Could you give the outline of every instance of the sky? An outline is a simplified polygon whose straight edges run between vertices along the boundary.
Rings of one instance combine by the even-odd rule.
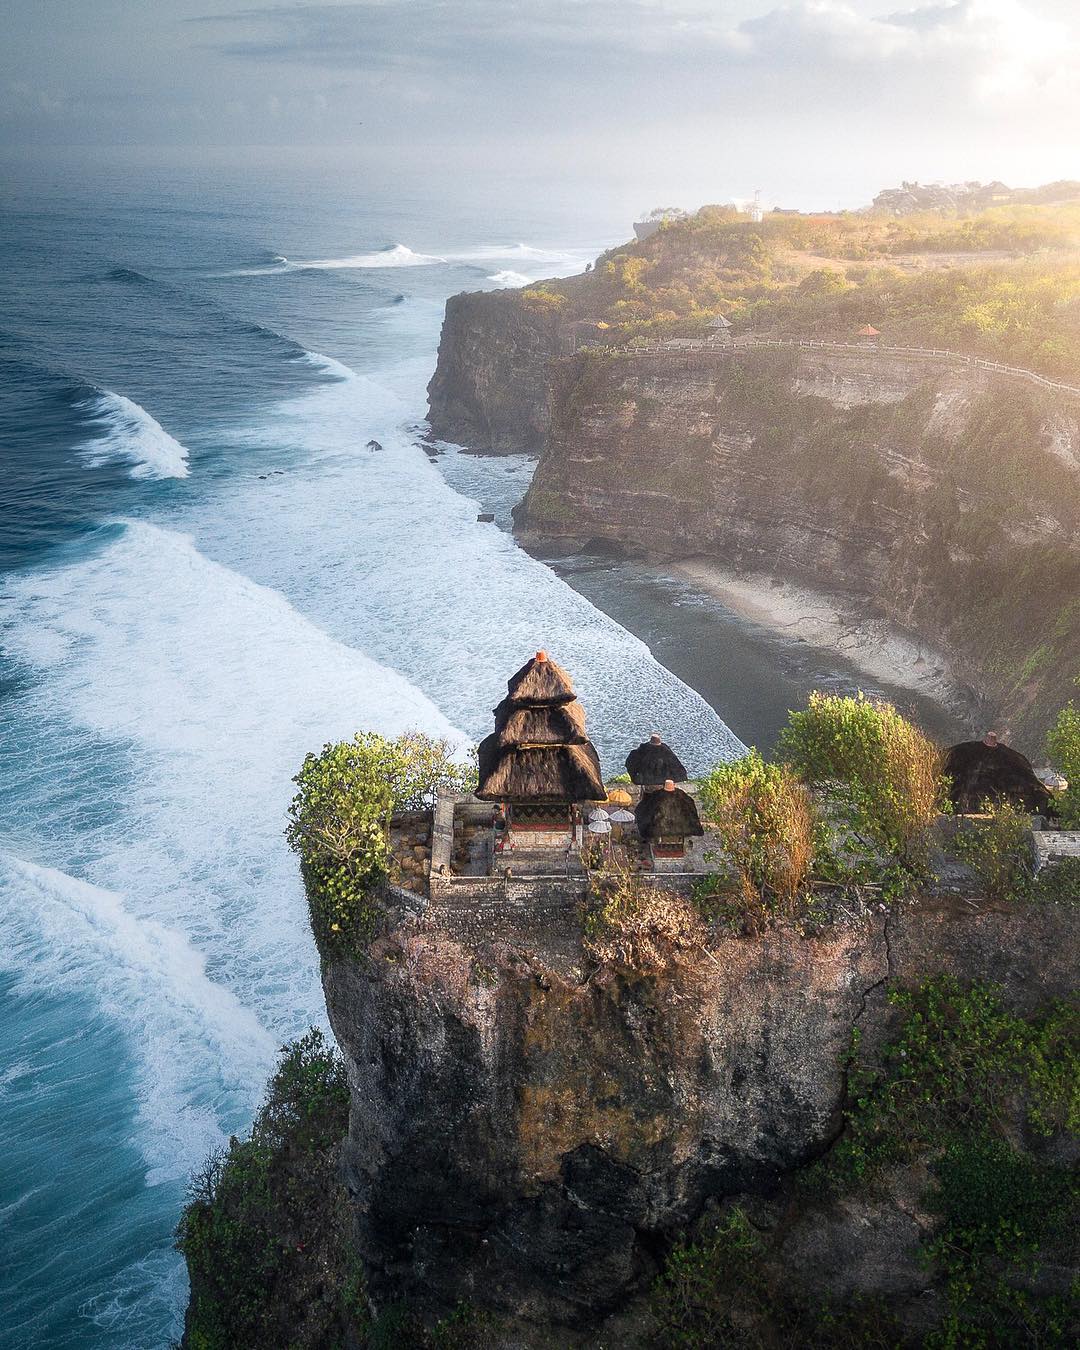
[[[936,181],[998,178],[1017,186],[1080,175],[1080,5],[1074,0],[955,0],[912,4],[894,0],[395,0],[6,0],[0,58],[0,141],[7,161],[89,166],[113,160],[166,165],[319,165],[417,177],[570,183],[583,193],[612,191],[645,205],[729,200],[761,189],[766,203],[811,208],[857,205],[902,178]]]

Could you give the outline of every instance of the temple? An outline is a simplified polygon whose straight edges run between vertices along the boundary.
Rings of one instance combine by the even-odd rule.
[[[541,650],[508,680],[508,696],[494,709],[495,731],[478,746],[479,785],[475,795],[479,800],[498,802],[503,810],[505,827],[516,833],[544,833],[569,834],[575,825],[574,808],[582,803],[606,800],[607,795],[596,750],[585,733],[585,714],[576,696],[570,676]]]
[[[478,746],[478,788],[471,794],[440,792],[431,827],[429,885],[432,893],[479,897],[532,878],[576,892],[586,885],[590,870],[614,867],[629,872],[663,871],[687,883],[707,870],[703,829],[693,792],[676,785],[687,781],[687,769],[658,731],[626,756],[631,788],[605,785],[599,757],[587,734],[585,714],[569,674],[541,649],[508,679],[506,695],[494,709],[494,729]],[[411,843],[402,852],[416,851]]]

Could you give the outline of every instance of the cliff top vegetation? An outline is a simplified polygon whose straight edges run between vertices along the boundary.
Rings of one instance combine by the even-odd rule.
[[[735,331],[846,339],[867,322],[880,330],[883,343],[951,348],[1034,369],[1055,378],[1080,381],[1080,199],[1052,204],[1009,204],[980,210],[919,212],[901,217],[873,212],[802,215],[771,213],[758,223],[729,206],[706,206],[688,218],[666,220],[650,238],[608,250],[584,276],[538,283],[521,293],[525,305],[568,322],[604,325],[597,336],[620,341],[634,336],[705,332],[710,319],[723,314]]]

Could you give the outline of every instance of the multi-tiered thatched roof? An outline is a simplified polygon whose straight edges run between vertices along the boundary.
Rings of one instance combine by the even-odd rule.
[[[668,779],[662,789],[645,792],[635,810],[635,817],[638,831],[643,839],[650,840],[661,838],[685,838],[704,834],[694,799]]]
[[[659,733],[654,732],[648,741],[641,744],[626,757],[625,765],[632,782],[639,785],[661,785],[669,779],[676,783],[687,780],[686,769],[675,753],[663,740]]]
[[[479,749],[479,787],[476,795],[485,800],[545,803],[569,803],[604,799],[606,795],[597,753],[585,733],[584,712],[577,701],[570,675],[540,651],[508,681],[508,696],[495,708],[496,731],[481,742]]]

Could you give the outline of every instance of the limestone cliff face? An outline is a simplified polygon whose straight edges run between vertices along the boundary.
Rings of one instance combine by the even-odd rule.
[[[874,352],[780,348],[721,354],[621,356],[584,353],[549,366],[549,436],[518,523],[526,538],[602,539],[658,559],[701,558],[736,570],[800,581],[839,594],[861,613],[889,619],[950,656],[955,673],[1032,744],[1072,687],[1080,654],[1080,399],[970,366]]]
[[[645,976],[595,968],[582,949],[580,914],[537,897],[537,912],[465,910],[435,903],[420,911],[397,909],[366,961],[333,963],[323,974],[330,1018],[347,1063],[352,1100],[344,1168],[370,1291],[378,1307],[402,1298],[435,1312],[464,1298],[536,1324],[589,1327],[651,1279],[664,1245],[718,1197],[750,1191],[768,1192],[785,1171],[824,1150],[838,1131],[846,1054],[857,1025],[867,1046],[881,1040],[888,1022],[887,987],[943,971],[1002,982],[1014,1001],[1042,1001],[1069,988],[1075,924],[1049,905],[1036,913],[963,915],[948,910],[872,915],[808,938],[786,929],[753,939],[714,935],[659,974]]]
[[[428,387],[430,424],[434,437],[490,452],[540,452],[548,435],[546,361],[559,354],[562,345],[556,316],[529,308],[518,292],[465,293],[450,298],[447,304],[436,370]]]

